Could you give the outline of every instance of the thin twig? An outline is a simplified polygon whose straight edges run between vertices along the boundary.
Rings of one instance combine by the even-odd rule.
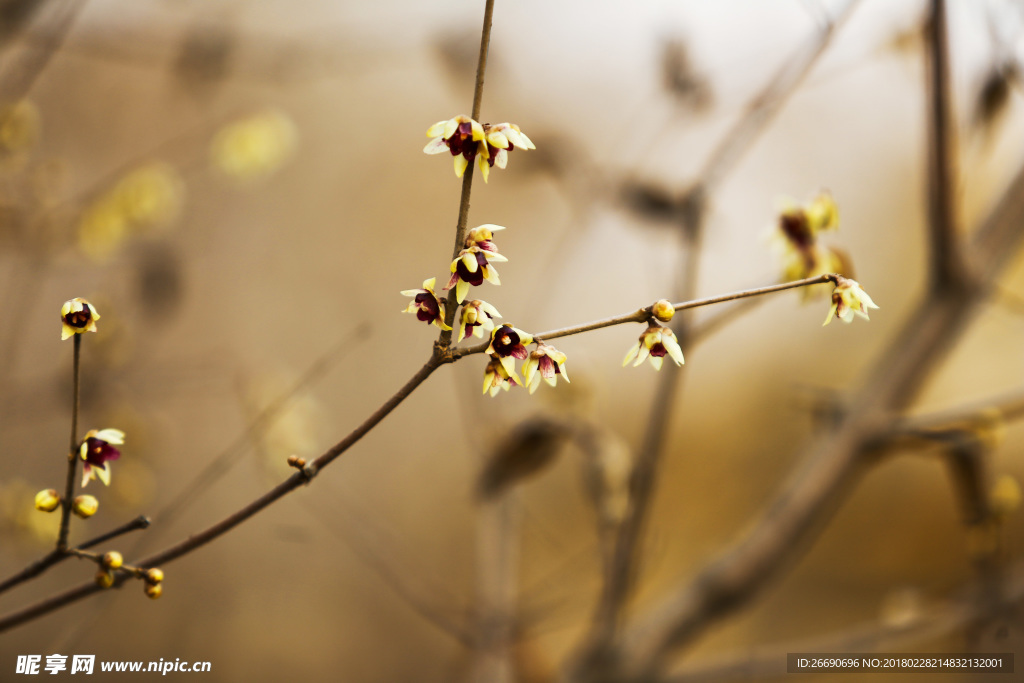
[[[494,0],[486,0],[474,92],[473,104],[471,118],[478,122],[482,103],[483,89],[491,30]],[[464,173],[452,257],[453,261],[457,256],[464,247],[465,237],[469,211],[472,180],[475,170],[472,161]],[[456,288],[452,288],[449,292],[446,302],[445,322],[450,328],[454,322],[457,305]],[[447,348],[451,342],[453,330],[441,330],[437,344]]]
[[[54,550],[14,575],[0,583],[0,593],[41,574],[48,569],[71,556],[72,550],[84,550],[132,531],[147,528],[150,524],[149,517],[141,516],[121,526],[78,545],[73,549],[64,551]]]
[[[62,504],[61,521],[56,548],[58,552],[66,551],[72,507],[72,499],[77,471],[78,455],[77,451],[78,441],[78,419],[80,404],[80,354],[82,334],[75,333],[73,337],[73,397],[70,441],[65,489]]]
[[[683,302],[672,304],[676,311],[690,309],[797,288],[837,281],[835,273],[784,283]],[[545,341],[627,323],[643,323],[651,317],[651,305],[629,313],[602,319],[578,325],[533,334],[535,339],[540,339]],[[456,360],[465,356],[482,353],[489,347],[489,341],[474,346],[455,349],[451,355]]]

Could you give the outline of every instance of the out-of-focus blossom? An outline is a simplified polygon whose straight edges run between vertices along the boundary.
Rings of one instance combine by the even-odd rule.
[[[427,130],[427,136],[432,138],[422,151],[431,155],[448,151],[454,158],[454,167],[456,176],[461,178],[470,162],[478,158],[482,173],[487,164],[487,160],[489,156],[483,128],[478,122],[464,115],[458,115],[449,120],[436,123]]]
[[[663,358],[667,355],[680,367],[684,362],[683,354],[674,333],[671,329],[651,324],[640,336],[637,341],[627,354],[623,362],[623,366],[634,360],[634,368],[648,358],[656,370],[660,370],[663,362]]]
[[[119,459],[120,451],[114,446],[124,444],[124,433],[119,430],[110,428],[101,430],[89,430],[79,447],[79,455],[84,462],[82,484],[83,488],[90,480],[98,479],[108,486],[110,481],[110,468],[107,462]]]
[[[81,334],[85,332],[97,332],[96,322],[100,317],[94,306],[84,299],[77,297],[65,302],[61,307],[62,340],[66,340],[76,334]]]
[[[97,197],[83,212],[78,227],[78,245],[86,255],[95,260],[102,260],[109,257],[133,234],[168,224],[178,216],[184,199],[184,184],[175,169],[165,163],[153,162],[137,168],[125,175],[111,188]]]
[[[822,193],[812,201],[802,206],[788,200],[779,215],[777,227],[773,234],[773,240],[783,260],[783,280],[792,281],[832,273],[850,273],[850,267],[844,254],[819,243],[819,233],[838,229],[839,221],[838,208],[830,194]],[[808,288],[804,296],[811,295]]]
[[[462,309],[459,322],[459,335],[456,343],[461,342],[466,336],[470,335],[482,338],[485,331],[489,333],[494,329],[493,319],[502,317],[494,306],[484,301],[475,299],[464,303]]]
[[[424,281],[422,289],[405,290],[400,293],[405,296],[411,296],[414,300],[401,312],[415,313],[418,319],[438,327],[443,330],[453,329],[444,322],[446,305],[444,301],[438,298],[434,291],[436,278],[430,278]]]
[[[461,251],[450,267],[452,274],[448,283],[444,289],[446,290],[456,287],[456,298],[459,303],[463,303],[470,286],[479,286],[485,279],[495,285],[500,285],[498,274],[491,261],[503,262],[508,260],[500,254],[487,251],[477,246],[472,246]]]
[[[569,381],[564,365],[566,361],[566,355],[550,345],[540,342],[537,349],[531,353],[523,366],[523,377],[525,385],[531,394],[535,392],[542,379],[551,386],[555,386],[559,375],[567,382]]]
[[[27,150],[35,146],[39,138],[41,125],[39,111],[31,101],[24,99],[0,108],[0,149],[9,154],[13,154]]]
[[[236,181],[249,182],[267,177],[286,163],[294,152],[298,137],[296,126],[285,113],[275,110],[268,110],[240,119],[226,125],[217,132],[211,144],[210,153],[213,166]]]
[[[835,315],[846,323],[852,322],[855,314],[868,321],[868,309],[879,308],[856,281],[839,276],[832,294],[832,304],[823,326],[829,324]]]
[[[501,389],[508,391],[511,386],[520,384],[514,370],[510,373],[498,358],[492,358],[486,367],[483,385],[483,393],[489,393],[493,398]]]

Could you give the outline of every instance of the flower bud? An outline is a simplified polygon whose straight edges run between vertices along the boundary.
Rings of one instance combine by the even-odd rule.
[[[305,459],[302,458],[296,455],[292,455],[287,458],[287,464],[291,467],[298,469],[301,469],[305,467],[306,463]]]
[[[164,574],[160,568],[151,568],[145,573],[144,578],[147,583],[154,585],[161,583],[164,578]]]
[[[668,300],[662,299],[655,303],[652,307],[652,315],[661,322],[668,322],[673,318],[675,311],[674,307]]]
[[[96,513],[98,509],[98,500],[94,497],[90,495],[80,495],[74,499],[72,506],[72,511],[78,516],[84,519],[90,517]]]
[[[35,497],[35,509],[46,512],[53,512],[61,503],[61,499],[56,490],[51,488],[44,490],[38,492]]]
[[[109,551],[103,555],[101,560],[103,567],[111,570],[120,568],[123,564],[123,557],[118,551]]]
[[[102,588],[108,588],[112,586],[114,582],[114,578],[112,574],[105,570],[100,570],[95,576],[95,582]]]
[[[157,583],[153,584],[146,584],[145,591],[146,595],[152,599],[158,599],[162,594],[162,583]]]

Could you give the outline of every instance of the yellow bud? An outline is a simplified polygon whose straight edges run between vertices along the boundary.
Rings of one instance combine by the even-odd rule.
[[[675,310],[672,304],[668,300],[662,299],[655,303],[652,307],[652,315],[658,320],[662,322],[669,322],[674,316]]]
[[[123,564],[123,557],[118,551],[109,551],[102,556],[102,565],[108,569],[119,569]]]
[[[95,580],[96,584],[103,588],[108,588],[112,586],[114,582],[114,576],[109,572],[101,569],[95,576]]]
[[[150,584],[146,585],[145,590],[146,595],[152,599],[158,599],[162,594],[162,583],[157,583],[155,584]]]
[[[35,509],[46,512],[52,512],[60,505],[61,499],[55,489],[47,489],[38,492],[35,497]]]
[[[150,585],[156,585],[162,582],[164,578],[164,574],[160,568],[151,568],[146,573],[144,578]]]
[[[72,511],[78,516],[84,519],[90,517],[96,513],[98,509],[98,500],[94,497],[90,495],[80,495],[73,500]]]

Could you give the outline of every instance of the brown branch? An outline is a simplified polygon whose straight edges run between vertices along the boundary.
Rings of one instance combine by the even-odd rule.
[[[78,545],[73,549],[62,551],[54,550],[9,578],[0,583],[0,593],[9,589],[40,574],[71,556],[74,551],[84,550],[132,531],[147,528],[150,524],[149,517],[141,516],[132,521]]]
[[[622,656],[631,668],[628,674],[643,677],[664,670],[669,655],[694,641],[705,629],[746,604],[809,544],[843,499],[862,469],[861,454],[894,425],[893,412],[905,406],[913,399],[932,370],[950,348],[1024,236],[1019,226],[1024,220],[1024,168],[1013,180],[1006,194],[977,233],[971,246],[974,257],[988,266],[971,287],[927,293],[881,358],[834,432],[817,439],[806,450],[800,467],[782,488],[764,516],[730,549],[706,566],[694,582],[665,599],[628,630]]]
[[[711,683],[722,681],[772,679],[786,675],[786,654],[796,652],[874,652],[903,650],[917,643],[933,641],[953,635],[975,622],[993,615],[993,603],[980,599],[975,590],[967,589],[961,597],[921,612],[904,623],[886,623],[870,622],[848,630],[821,637],[762,647],[748,653],[730,655],[707,662],[689,665],[662,679],[662,683]],[[1024,601],[1024,567],[1018,566],[1004,584],[997,608],[1012,608]]]
[[[260,497],[239,510],[204,530],[193,535],[181,542],[135,563],[139,567],[145,568],[165,564],[190,553],[234,528],[298,487],[308,483],[324,468],[356,443],[389,414],[439,367],[449,361],[435,348],[435,353],[400,389],[347,436],[308,465]],[[85,597],[103,589],[90,582],[8,615],[0,619],[0,633]]]
[[[830,282],[835,283],[836,274],[825,275],[779,284],[740,291],[701,299],[697,299],[673,304],[676,311],[685,310],[788,290]],[[533,334],[534,338],[545,341],[627,323],[642,323],[651,318],[651,305],[629,313],[577,325]],[[482,353],[488,348],[489,341],[470,347],[456,348],[451,355],[456,361],[464,356]]]
[[[478,122],[482,103],[482,98],[492,21],[494,0],[486,0],[481,39],[475,83],[473,104],[471,118]],[[452,257],[453,261],[464,247],[470,200],[472,181],[475,169],[471,161],[464,174]],[[453,324],[457,307],[456,288],[451,288],[446,301],[445,322],[449,327]],[[452,330],[442,330],[437,343],[444,348],[451,344]]]
[[[959,285],[966,276],[957,237],[956,186],[956,160],[954,136],[955,123],[951,103],[951,75],[948,42],[946,0],[931,0],[931,15],[928,25],[927,55],[930,104],[928,115],[928,221],[930,241],[930,276],[932,289]]]
[[[73,337],[73,397],[70,442],[67,465],[67,470],[64,494],[62,499],[61,518],[56,548],[57,552],[62,553],[66,550],[72,507],[72,496],[74,492],[75,482],[79,457],[77,452],[78,440],[78,420],[80,404],[80,355],[82,334],[75,333]]]

